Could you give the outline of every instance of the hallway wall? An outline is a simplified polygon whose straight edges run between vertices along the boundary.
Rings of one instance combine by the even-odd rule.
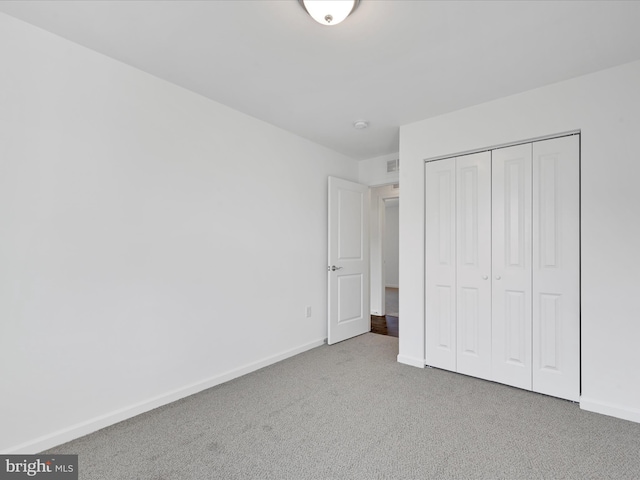
[[[399,201],[395,200],[385,201],[385,287],[399,288]]]

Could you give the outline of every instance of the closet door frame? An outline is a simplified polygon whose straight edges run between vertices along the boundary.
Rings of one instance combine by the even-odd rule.
[[[579,401],[581,384],[580,379],[580,165],[580,131],[571,131],[462,153],[425,159],[425,216],[425,288],[429,288],[429,279],[434,280],[427,264],[430,253],[429,236],[434,240],[428,216],[430,191],[427,174],[430,165],[483,152],[493,154],[495,150],[529,144],[531,148],[530,179],[530,246],[531,287],[529,291],[530,333],[528,357],[530,368],[530,378],[529,383],[515,386],[575,401]],[[555,224],[562,226],[557,234],[563,241],[568,238],[569,249],[562,245],[563,257],[568,254],[572,265],[568,268],[571,287],[560,303],[549,306],[549,299],[560,294],[551,292],[551,287],[542,286],[544,277],[540,271],[553,266],[544,264],[543,249],[540,235],[549,235],[549,231],[540,234],[540,225],[550,221],[548,217],[544,219],[542,209],[548,208],[539,189],[549,187],[540,183],[548,182],[549,169],[545,172],[534,149],[534,143],[555,140],[573,142],[573,161],[571,166],[563,164],[558,172],[558,163],[552,168],[553,175],[565,182],[567,175],[571,176],[569,207],[564,200],[554,207],[562,218]],[[460,273],[456,271],[453,281],[454,293],[448,300],[453,309],[449,311],[449,338],[456,338],[449,345],[447,367],[433,363],[433,340],[428,321],[425,330],[425,361],[427,365],[458,371],[460,356],[452,360],[451,350],[459,353],[462,343],[456,328],[458,314],[459,292],[456,281]],[[545,351],[542,345],[542,338],[556,331],[562,338],[561,343]],[[450,223],[448,233],[456,238],[455,250],[458,255],[460,247],[457,236],[460,226],[456,216],[456,226],[452,232]],[[512,384],[509,380],[497,378],[495,364],[492,359],[490,380]],[[491,271],[492,303],[495,303],[496,272]],[[425,322],[431,305],[429,294],[425,292]],[[451,192],[458,187],[455,181],[449,192],[456,202],[456,194]],[[560,314],[564,318],[549,317],[550,313]],[[494,357],[495,338],[492,342],[491,356]],[[492,177],[496,171],[492,163]],[[496,235],[492,229],[492,242]],[[499,268],[492,263],[492,270]],[[570,228],[565,232],[567,223]],[[561,379],[564,375],[569,379]]]

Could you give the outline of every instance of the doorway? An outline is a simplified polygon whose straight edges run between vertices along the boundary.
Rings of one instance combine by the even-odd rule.
[[[371,188],[371,278],[371,332],[398,337],[399,333],[399,278],[398,274],[399,256],[399,186],[398,183]]]

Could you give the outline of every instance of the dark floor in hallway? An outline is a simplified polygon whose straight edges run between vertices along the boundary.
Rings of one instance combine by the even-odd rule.
[[[383,316],[371,315],[371,332],[374,333],[396,337],[399,337],[399,318],[398,314],[399,292],[399,288],[385,287],[385,302],[387,315]]]
[[[390,316],[391,315],[383,316],[377,316],[371,315],[371,332],[378,334],[391,336],[398,337],[399,335],[398,317]]]

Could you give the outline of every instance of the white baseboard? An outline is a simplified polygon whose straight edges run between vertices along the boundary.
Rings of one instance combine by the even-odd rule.
[[[405,356],[403,355],[398,355],[396,360],[400,363],[420,368],[424,368],[425,367],[425,363],[424,359],[417,358]]]
[[[598,413],[638,423],[640,423],[640,409],[627,407],[582,397],[580,399],[580,408],[586,411]]]
[[[250,364],[168,392],[114,411],[101,415],[54,432],[6,449],[1,453],[8,454],[35,454],[89,434],[106,427],[210,388],[247,374],[326,343],[324,339],[308,343]]]

